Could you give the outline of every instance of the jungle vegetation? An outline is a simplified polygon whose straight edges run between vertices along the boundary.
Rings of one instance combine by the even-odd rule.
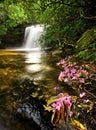
[[[90,60],[95,59],[96,55],[95,53],[96,49],[96,1],[94,0],[1,0],[0,3],[0,44],[2,44],[3,39],[9,32],[11,33],[10,29],[15,29],[20,26],[21,27],[24,25],[33,24],[37,24],[42,23],[40,24],[51,25],[47,28],[47,32],[45,38],[46,42],[41,46],[50,46],[56,49],[57,48],[62,49],[60,50],[65,51],[68,53],[74,53],[81,58],[85,60]],[[16,36],[20,33],[19,32],[15,32]]]

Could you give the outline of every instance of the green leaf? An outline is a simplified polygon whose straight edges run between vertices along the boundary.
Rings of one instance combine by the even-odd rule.
[[[54,112],[51,117],[51,122],[52,124],[55,117],[55,112]]]

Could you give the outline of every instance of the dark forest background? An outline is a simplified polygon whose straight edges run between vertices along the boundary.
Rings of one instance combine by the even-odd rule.
[[[59,49],[68,54],[74,54],[81,58],[81,59],[88,60],[95,60],[96,54],[96,5],[96,1],[94,0],[1,0],[0,3],[0,48],[5,48],[8,46],[17,46],[15,45],[21,46],[23,40],[24,32],[25,27],[30,25],[39,24],[43,24],[48,26],[46,36],[44,36],[44,38],[46,42],[42,42],[42,38],[41,41],[41,45],[42,47],[49,46],[53,48],[54,49]]]

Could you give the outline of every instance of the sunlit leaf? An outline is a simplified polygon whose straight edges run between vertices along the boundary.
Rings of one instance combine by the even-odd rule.
[[[94,106],[94,102],[91,102],[89,106],[89,109],[92,110]]]
[[[86,127],[78,121],[76,120],[71,120],[72,125],[80,128],[79,130],[86,130]]]
[[[83,109],[84,108],[88,108],[90,106],[87,104],[82,104]]]
[[[55,116],[55,112],[54,112],[51,117],[51,122],[52,124]]]
[[[50,112],[52,110],[51,106],[47,106],[43,105],[45,110]]]
[[[47,106],[48,106],[54,102],[58,101],[57,100],[57,98],[49,98],[51,99],[47,100]]]
[[[74,101],[76,101],[78,97],[76,96],[71,96],[71,100]]]
[[[83,107],[79,104],[78,107],[81,108]]]

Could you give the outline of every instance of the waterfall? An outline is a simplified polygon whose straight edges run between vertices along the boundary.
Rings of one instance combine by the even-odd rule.
[[[40,38],[43,33],[44,35],[44,25],[31,25],[33,26],[26,27],[25,30],[24,41],[23,48],[28,49],[40,48]]]

